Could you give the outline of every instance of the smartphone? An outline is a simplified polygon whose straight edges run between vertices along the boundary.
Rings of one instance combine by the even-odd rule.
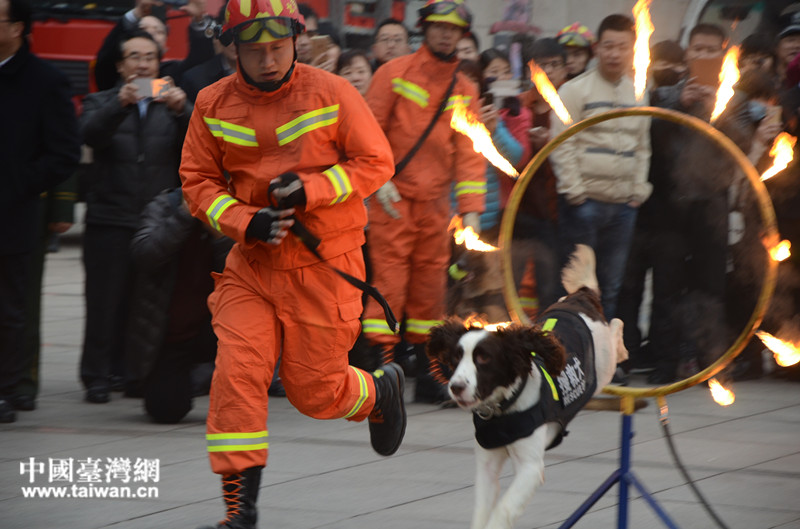
[[[169,89],[169,84],[167,80],[161,79],[141,77],[137,77],[132,81],[137,87],[137,93],[140,98],[157,98],[163,95],[165,91]]]
[[[719,77],[722,67],[724,57],[716,58],[704,58],[692,60],[689,64],[689,77],[694,78],[696,83],[703,85],[715,87],[719,86]]]
[[[329,35],[317,35],[312,37],[311,36],[312,56],[315,59],[324,53],[330,48],[334,45],[333,41]]]

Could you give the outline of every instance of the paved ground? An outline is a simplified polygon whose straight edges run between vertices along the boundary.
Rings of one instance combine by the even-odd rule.
[[[86,404],[77,379],[77,363],[83,328],[82,272],[79,248],[73,242],[48,258],[44,299],[43,387],[37,411],[21,413],[17,423],[0,426],[0,529],[113,529],[190,528],[220,519],[222,511],[218,479],[209,470],[205,454],[203,422],[208,399],[196,399],[194,409],[182,424],[171,426],[149,424],[138,401],[115,395],[108,405]],[[270,465],[264,472],[259,504],[262,528],[299,529],[423,528],[442,529],[468,528],[471,515],[473,468],[471,419],[465,412],[409,403],[409,425],[404,444],[396,455],[385,459],[370,451],[366,424],[315,421],[300,415],[283,399],[272,400],[270,422]],[[727,409],[714,404],[705,388],[695,387],[669,397],[671,428],[680,454],[702,492],[731,529],[800,528],[800,383],[771,379],[736,384],[736,402]],[[519,521],[518,528],[556,529],[618,465],[621,417],[615,412],[584,411],[578,416],[563,444],[546,454],[546,481]],[[633,471],[682,529],[717,528],[677,471],[670,456],[652,403],[634,415]],[[143,499],[23,498],[22,486],[58,485],[80,493],[106,485],[124,486],[125,468],[110,476],[111,482],[90,486],[90,458],[97,459],[104,478],[108,457],[121,463],[141,461],[158,462],[158,482],[140,481],[154,476],[131,471],[129,486],[155,485],[157,497]],[[616,528],[617,493],[616,486],[575,527]],[[629,528],[663,527],[641,498],[633,494]],[[58,480],[57,468],[71,460],[74,468]],[[512,474],[507,468],[501,484],[508,485]]]

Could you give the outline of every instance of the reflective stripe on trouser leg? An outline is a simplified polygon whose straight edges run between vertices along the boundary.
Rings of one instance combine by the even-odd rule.
[[[209,304],[213,317],[212,321],[218,340],[218,349],[210,396],[206,438],[212,470],[225,476],[255,466],[265,466],[268,458],[267,429],[268,405],[268,391],[277,357],[280,350],[280,331],[274,305],[251,288],[252,273],[237,246],[231,250],[226,269],[209,298]]]
[[[395,315],[400,319],[404,315],[410,271],[411,254],[415,249],[415,225],[411,216],[411,201],[405,199],[393,204],[402,217],[394,220],[384,210],[374,197],[370,199],[369,216],[370,228],[366,231],[368,252],[370,256],[372,275],[372,283],[384,296]],[[363,332],[370,344],[379,344],[394,345],[400,341],[400,336],[390,332],[381,306],[372,299],[368,297],[364,313]]]
[[[413,344],[420,344],[425,342],[431,328],[440,322],[445,312],[445,304],[447,272],[450,261],[450,235],[447,230],[450,213],[450,204],[445,200],[434,202],[418,203],[412,212],[417,228],[417,236],[415,248],[410,258],[411,266],[405,311],[407,319],[406,340]]]

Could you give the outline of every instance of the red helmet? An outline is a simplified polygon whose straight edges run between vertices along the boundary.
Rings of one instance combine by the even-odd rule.
[[[225,10],[225,22],[221,29],[220,41],[224,44],[228,44],[235,39],[238,43],[269,42],[295,36],[305,31],[305,21],[299,10],[295,0],[229,0]]]
[[[438,22],[443,22],[452,24],[463,28],[465,32],[471,28],[472,15],[466,6],[463,0],[427,0],[426,4],[418,11],[419,17],[418,24]]]

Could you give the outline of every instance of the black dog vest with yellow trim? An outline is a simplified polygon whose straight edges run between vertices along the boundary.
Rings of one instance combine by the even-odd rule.
[[[536,428],[548,422],[558,422],[561,426],[561,430],[548,447],[548,450],[560,444],[564,436],[568,434],[566,426],[595,393],[597,383],[594,365],[594,346],[590,330],[583,319],[577,313],[559,308],[559,304],[555,304],[538,318],[537,322],[542,324],[542,330],[552,332],[565,348],[567,355],[566,366],[560,375],[554,379],[546,372],[541,359],[532,351],[532,362],[540,371],[543,378],[539,403],[526,410],[483,419],[473,412],[475,436],[480,446],[486,449],[499,448],[531,435]]]

